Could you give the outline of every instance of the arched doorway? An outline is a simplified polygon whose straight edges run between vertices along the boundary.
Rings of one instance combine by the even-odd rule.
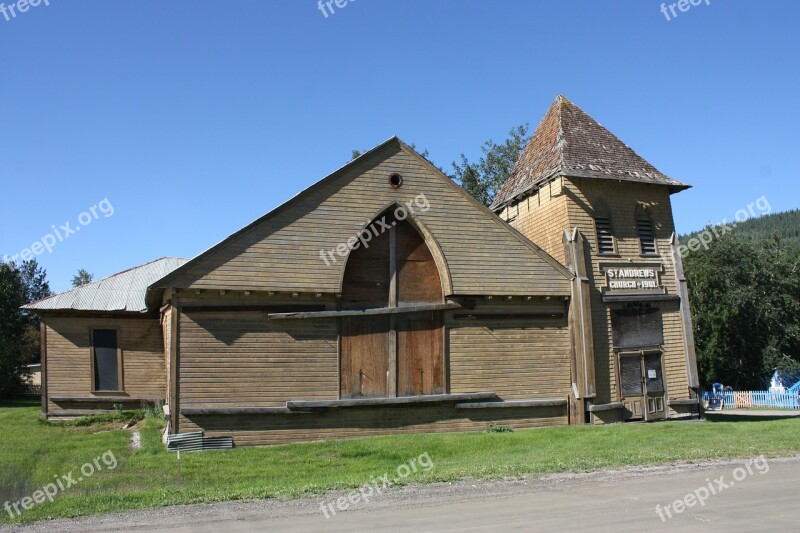
[[[444,347],[442,311],[403,312],[412,305],[443,303],[441,280],[432,255],[421,235],[408,220],[400,220],[388,210],[369,226],[376,228],[371,240],[350,253],[343,277],[342,309],[383,309],[385,314],[341,318],[341,331],[340,393],[342,398],[367,397],[389,397],[444,393]]]

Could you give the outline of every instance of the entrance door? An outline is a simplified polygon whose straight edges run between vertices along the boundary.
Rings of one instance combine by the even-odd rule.
[[[367,247],[353,249],[348,259],[343,280],[342,305],[344,309],[385,309],[388,314],[341,318],[341,347],[340,394],[342,398],[407,396],[444,393],[444,348],[442,311],[403,313],[401,308],[420,304],[441,303],[443,299],[440,277],[432,255],[423,238],[407,220],[399,220],[388,212],[377,219],[390,230],[372,238]]]
[[[640,353],[621,353],[619,357],[620,365],[620,393],[622,402],[630,413],[629,419],[653,420],[665,418],[664,385],[661,358],[661,352]]]

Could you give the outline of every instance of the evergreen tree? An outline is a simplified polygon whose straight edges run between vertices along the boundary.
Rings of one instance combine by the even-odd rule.
[[[47,278],[46,271],[39,265],[36,259],[33,259],[22,262],[18,269],[25,291],[25,300],[27,304],[47,297],[52,295]]]
[[[72,278],[71,282],[73,287],[77,287],[93,282],[93,275],[84,269],[79,269],[76,275]]]
[[[25,289],[18,271],[14,266],[2,262],[0,266],[0,398],[10,398],[19,394],[23,387],[23,375],[21,353],[22,341],[26,323],[25,318],[19,308],[25,303]]]
[[[46,276],[46,272],[38,263],[36,259],[31,259],[20,264],[18,269],[24,292],[24,303],[30,303],[52,295]],[[40,360],[41,349],[40,334],[40,317],[34,313],[23,312],[25,324],[20,352],[21,362],[26,363],[34,363]]]

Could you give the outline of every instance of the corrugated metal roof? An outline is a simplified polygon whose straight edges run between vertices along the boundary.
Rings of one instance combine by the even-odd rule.
[[[147,310],[145,299],[148,287],[189,260],[178,258],[162,258],[116,274],[98,281],[87,284],[23,306],[24,309],[37,310],[116,311],[143,312]]]

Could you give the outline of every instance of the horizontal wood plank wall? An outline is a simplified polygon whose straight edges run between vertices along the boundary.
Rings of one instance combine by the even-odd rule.
[[[507,221],[525,236],[564,265],[566,261],[563,239],[564,230],[569,228],[569,221],[567,205],[567,196],[563,187],[564,181],[559,179],[544,185],[536,194],[527,197],[518,203],[508,206],[499,213],[500,218]]]
[[[291,442],[325,439],[411,433],[424,433],[458,431],[483,431],[493,422],[518,429],[562,425],[567,423],[567,407],[488,409],[457,410],[450,404],[385,408],[354,408],[332,409],[320,413],[306,414],[251,416],[206,416],[181,417],[181,431],[193,431],[202,430],[208,436],[233,436],[236,446],[281,444]]]
[[[670,400],[681,400],[690,398],[689,388],[689,382],[684,351],[683,334],[679,302],[670,302],[659,305],[662,312],[664,335],[663,369],[666,380],[667,391]],[[684,411],[673,411],[673,415],[686,412]]]
[[[499,224],[497,218],[479,210],[450,183],[436,175],[416,158],[396,145],[390,145],[371,158],[305,196],[297,203],[244,233],[170,283],[172,287],[339,293],[345,259],[335,254],[335,261],[328,266],[320,257],[320,251],[332,250],[357,234],[364,224],[393,202],[410,203],[414,215],[433,235],[442,251],[449,268],[454,294],[501,294],[522,295],[569,294],[569,280],[540,255]],[[387,179],[392,172],[403,174],[403,185],[397,190],[389,186]]]
[[[166,378],[162,330],[157,318],[106,318],[60,317],[51,315],[44,318],[47,329],[48,375],[48,414],[58,416],[60,411],[94,408],[111,409],[111,405],[73,405],[63,401],[57,404],[52,401],[53,396],[92,397],[92,378],[90,328],[118,328],[118,344],[122,351],[124,394],[133,398],[165,398]]]
[[[236,312],[195,312],[185,308],[180,318],[180,404],[182,408],[201,407],[278,407],[293,399],[338,399],[338,387],[337,325],[335,320],[300,320],[268,321],[267,312],[256,311]],[[180,431],[187,431],[181,422]]]
[[[459,393],[493,391],[505,400],[514,400],[552,398],[567,398],[570,392],[570,336],[565,307],[559,307],[565,317],[559,319],[465,320],[448,321],[450,373],[451,393]],[[510,313],[519,313],[522,306],[504,308]],[[486,312],[486,308],[481,307],[475,312]],[[502,312],[503,308],[494,307],[493,311]],[[526,310],[537,309],[526,305]]]

